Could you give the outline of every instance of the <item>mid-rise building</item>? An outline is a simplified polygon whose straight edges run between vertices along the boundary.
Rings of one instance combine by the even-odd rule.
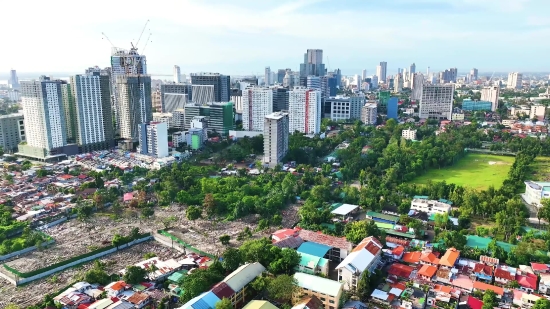
[[[517,72],[513,72],[508,74],[507,87],[505,88],[512,89],[522,89],[522,74]]]
[[[296,131],[303,133],[307,135],[320,133],[321,113],[321,92],[318,90],[309,89],[305,87],[298,86],[289,92],[289,127],[290,133],[294,133]]]
[[[19,90],[17,90],[9,89],[7,92],[7,98],[11,101],[16,102],[20,102],[21,100],[21,94]]]
[[[285,112],[276,112],[265,116],[263,129],[264,147],[264,163],[272,168],[279,164],[288,151],[289,133],[289,115]]]
[[[152,121],[151,79],[149,75],[137,75],[126,75],[116,76],[116,86],[119,106],[120,128],[120,137],[127,140],[137,141],[139,136],[139,125]]]
[[[437,214],[449,214],[451,210],[452,205],[445,200],[429,200],[428,198],[423,196],[424,197],[415,197],[411,202],[411,208],[409,209],[427,213],[428,215]]]
[[[424,84],[422,91],[422,97],[419,106],[419,117],[423,119],[443,119],[443,118],[451,120],[452,108],[454,96],[454,84],[440,84],[432,85]]]
[[[24,119],[24,115],[20,113],[14,113],[16,114],[0,115],[0,145],[5,152],[10,153],[18,151],[18,146],[20,142],[24,142],[26,139]]]
[[[325,99],[325,106],[330,109],[330,116],[331,120],[337,121],[342,120],[357,120],[361,119],[361,110],[365,103],[365,97],[362,93],[351,97],[341,96],[332,97]]]
[[[406,129],[402,130],[402,137],[408,140],[416,140],[417,138],[417,130],[413,129]]]
[[[464,99],[462,103],[462,109],[466,111],[490,111],[492,110],[493,102],[489,101],[479,100]]]
[[[379,80],[380,81],[385,82],[387,77],[387,62],[380,62],[380,63],[377,67],[376,75],[378,76]]]
[[[71,77],[71,84],[73,88],[74,98],[74,112],[75,116],[69,116],[74,118],[69,120],[68,123],[74,122],[76,141],[79,147],[79,152],[87,152],[104,149],[108,149],[114,146],[114,132],[111,103],[111,88],[109,76],[95,72]]]
[[[369,275],[379,266],[382,254],[382,250],[383,246],[377,238],[371,236],[362,240],[352,251],[336,268],[338,271],[338,281],[344,284],[344,289],[346,290],[355,291],[362,276]]]
[[[473,82],[478,80],[478,69],[476,68],[474,68],[470,70],[470,81]]]
[[[196,104],[202,105],[206,105],[211,103],[215,101],[215,89],[213,85],[192,85],[192,92],[193,94],[191,102],[198,103]]]
[[[393,119],[397,120],[398,118],[398,98],[396,97],[390,97],[387,104],[387,118],[389,119]]]
[[[498,109],[498,104],[500,92],[500,87],[498,86],[492,86],[488,87],[484,87],[481,91],[481,100],[484,101],[488,101],[492,102],[491,109],[491,111],[496,111],[497,107]],[[477,71],[476,73],[475,71],[476,75],[477,77]]]
[[[185,112],[186,112],[184,108],[180,109],[176,109],[172,114],[172,127],[175,128],[180,129],[184,129],[185,127],[186,122],[185,121]]]
[[[394,81],[394,92],[400,92],[402,91],[404,82],[403,75],[400,73],[401,74],[397,74]]]
[[[286,70],[284,69],[278,69],[277,74],[277,81],[276,79],[277,84],[282,85],[283,85],[283,81],[286,74]]]
[[[243,129],[246,131],[255,131],[262,132],[264,123],[265,116],[273,112],[273,90],[266,87],[249,87],[243,91],[242,95],[243,107],[242,111],[243,125]]]
[[[157,87],[156,89],[152,90],[152,95],[151,93],[152,99],[152,106],[153,112],[162,112],[162,98],[161,93],[159,88]]]
[[[340,304],[343,292],[344,284],[330,279],[324,278],[309,274],[298,272],[293,275],[297,283],[297,291],[293,297],[293,303],[300,301],[305,296],[316,296],[322,303],[322,308],[331,309],[336,309],[340,308]]]
[[[168,128],[169,129],[173,127],[173,114],[171,113],[153,113],[153,122],[162,122],[167,124]]]
[[[361,120],[362,121],[364,125],[376,125],[377,123],[377,115],[378,117],[377,110],[377,106],[376,102],[368,102],[362,107]]]
[[[139,147],[138,152],[142,154],[149,155],[158,158],[163,158],[169,156],[168,147],[168,127],[166,123],[160,122],[152,122],[148,123],[144,123],[139,125]]]
[[[181,83],[181,74],[180,67],[178,65],[174,65],[173,74],[174,74],[173,79],[174,83]]]
[[[230,101],[234,103],[234,106],[237,113],[242,113],[243,106],[242,105],[242,90],[241,90],[237,88],[232,88],[231,91],[231,99]]]
[[[537,119],[544,118],[546,111],[546,106],[538,104],[535,104],[530,106],[530,110],[529,117],[530,119],[537,118]]]
[[[195,103],[189,103],[185,106],[184,113],[184,126],[185,130],[189,130],[191,127],[191,121],[197,116],[204,116],[208,117],[208,132],[216,132],[223,136],[227,136],[230,130],[234,130],[235,125],[234,120],[234,111],[232,102],[220,102],[216,103],[213,103],[209,105],[199,105]],[[176,116],[176,112],[172,114]],[[175,118],[173,122],[176,122]]]
[[[161,109],[157,109],[158,112],[168,113],[172,112],[176,109],[184,108],[185,104],[193,100],[192,91],[193,87],[189,84],[179,83],[167,83],[160,85]],[[213,102],[213,91],[210,98]]]
[[[214,98],[211,102],[228,102],[230,99],[230,76],[225,75],[217,73],[191,73],[191,85],[208,85],[213,86]],[[198,103],[194,97],[193,101]]]
[[[542,207],[541,200],[550,198],[550,182],[545,182],[525,181],[526,188],[525,193],[521,194],[522,197],[525,202],[538,208]]]
[[[412,87],[411,100],[421,100],[422,96],[422,90],[424,82],[424,78],[423,74],[419,73],[414,73],[411,79],[412,83]]]

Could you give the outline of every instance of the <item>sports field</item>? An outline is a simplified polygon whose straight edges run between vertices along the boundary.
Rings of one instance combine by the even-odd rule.
[[[425,174],[416,178],[408,183],[425,184],[430,180],[434,182],[446,181],[448,183],[452,183],[463,186],[482,190],[486,189],[491,185],[496,188],[500,188],[510,169],[516,157],[506,156],[502,156],[473,153],[469,153],[452,166],[440,169],[431,169]]]
[[[550,157],[536,157],[534,163],[530,165],[531,169],[531,176],[528,180],[541,181],[550,181]]]

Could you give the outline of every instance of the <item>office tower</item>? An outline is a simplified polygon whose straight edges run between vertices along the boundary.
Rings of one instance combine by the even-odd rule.
[[[173,79],[174,83],[181,83],[181,76],[180,67],[178,65],[174,65],[173,74],[174,74]]]
[[[412,77],[412,86],[411,99],[414,100],[420,100],[422,97],[422,89],[424,82],[424,76],[420,73],[414,73]]]
[[[223,136],[227,136],[230,130],[234,130],[234,108],[232,102],[217,102],[207,105],[201,105],[194,103],[189,103],[185,106],[184,113],[184,129],[188,131],[191,127],[191,123],[194,118],[198,116],[203,116],[208,117],[207,123],[208,123],[208,132],[216,132]],[[172,121],[176,122],[176,118]]]
[[[290,71],[286,71],[285,75],[283,79],[283,87],[285,87],[289,88],[293,86],[292,83],[292,79],[290,73]]]
[[[402,74],[403,73],[403,69],[402,68],[398,68],[397,70],[397,74]]]
[[[16,70],[11,70],[10,72],[10,76],[8,82],[8,88],[15,90],[19,90],[20,88],[20,86],[17,75]]]
[[[403,80],[404,82],[409,80],[409,75],[407,69],[408,68],[404,68],[402,74]]]
[[[388,104],[389,98],[390,100],[391,92],[389,91],[380,91],[378,95],[379,95],[379,104],[382,106],[387,106]]]
[[[286,70],[284,69],[278,69],[277,74],[277,83],[281,85],[283,85],[283,80],[286,74]]]
[[[397,120],[398,118],[398,98],[396,97],[390,97],[387,104],[387,118],[390,119],[390,118],[393,119]]]
[[[412,63],[409,68],[409,74],[413,75],[412,74],[416,73],[416,67],[415,63]]]
[[[62,153],[57,149],[62,149],[67,143],[67,135],[65,115],[63,108],[62,93],[61,86],[64,82],[60,80],[52,80],[48,77],[42,76],[40,80],[26,81],[21,82],[22,100],[25,122],[27,144],[19,147],[20,152],[31,157],[43,158]]]
[[[489,101],[492,102],[491,111],[495,111],[498,107],[498,103],[500,92],[500,87],[496,86],[491,86],[487,87],[484,87],[481,91],[481,100],[485,101]]]
[[[334,73],[335,73],[335,75],[337,86],[339,89],[341,86],[341,80],[342,78],[341,71],[338,67],[338,69],[336,69]]]
[[[266,87],[251,87],[244,90],[242,94],[243,107],[242,114],[242,123],[244,131],[252,131],[263,132],[264,119],[267,114],[271,114],[273,111],[273,90]]]
[[[288,111],[289,97],[288,89],[280,86],[276,86],[272,88],[273,92],[273,112],[286,111]]]
[[[450,68],[449,70],[450,74],[449,79],[451,82],[456,83],[458,75],[458,73],[457,68]]]
[[[235,110],[238,112],[242,113],[243,106],[242,105],[242,90],[235,88],[231,88],[231,94],[230,101],[234,103]]]
[[[401,73],[400,73],[398,74],[397,74],[395,79],[394,82],[394,92],[401,92],[403,88],[404,80],[403,82],[403,77]]]
[[[361,82],[362,82],[366,79],[367,75],[367,71],[368,70],[364,69],[363,68],[361,78]]]
[[[361,110],[365,103],[365,98],[364,94],[360,94],[353,96],[349,97],[341,96],[332,97],[325,99],[325,111],[330,113],[330,118],[335,121],[344,120],[357,120],[361,119]]]
[[[213,86],[214,100],[209,102],[228,102],[230,97],[230,76],[224,75],[217,73],[191,73],[191,85],[209,85]],[[195,98],[192,98],[194,102],[198,102]]]
[[[267,86],[271,85],[272,84],[271,79],[271,71],[269,66],[267,67],[265,67],[264,80],[264,85]]]
[[[507,89],[522,89],[522,74],[517,72],[511,72],[513,73],[509,73],[507,83]]]
[[[264,163],[272,168],[279,164],[287,153],[289,146],[289,114],[285,112],[275,112],[265,116],[264,121],[263,129],[264,147]]]
[[[144,123],[139,125],[139,147],[138,152],[142,154],[152,156],[158,158],[163,158],[169,156],[168,145],[168,127],[166,123],[162,122],[152,122],[148,123]]]
[[[377,121],[377,104],[373,102],[369,102],[364,105],[361,110],[361,121],[362,121],[364,125],[376,125]]]
[[[0,118],[0,145],[4,151],[9,153],[17,151],[19,143],[26,140],[24,120],[24,115],[20,113],[13,113],[15,114],[1,115]]]
[[[319,90],[309,89],[305,87],[298,86],[289,92],[289,127],[290,133],[294,133],[296,131],[303,133],[307,135],[319,133],[320,129],[321,115],[321,93]]]
[[[307,76],[307,88],[319,90],[321,90],[321,77],[317,76],[315,76],[309,75],[311,76]]]
[[[378,77],[377,75],[373,75],[371,79],[371,87],[373,90],[378,88]]]
[[[361,76],[357,74],[354,76],[354,80],[356,87],[357,85],[357,90],[361,90]]]
[[[215,101],[215,87],[212,85],[193,85],[192,83],[192,90],[193,98],[191,101],[200,105],[206,105]]]
[[[185,104],[190,101],[192,101],[192,85],[188,84],[180,83],[169,83],[167,84],[161,84],[160,86],[161,108],[158,112],[168,113],[172,112],[176,109],[184,108]],[[212,100],[209,102],[213,102],[213,98],[212,96]],[[213,90],[211,95],[213,96]]]
[[[329,75],[327,75],[320,77],[321,81],[321,88],[322,96],[325,98],[332,96],[336,96],[337,91],[336,80],[334,74],[329,73]]]
[[[120,112],[120,134],[121,138],[134,141],[138,140],[139,124],[147,123],[152,120],[151,82],[151,77],[147,75],[128,74],[126,75],[116,76],[117,101],[119,102]]]
[[[478,79],[478,70],[477,68],[473,68],[472,70],[471,68],[470,75],[470,81],[477,81]]]
[[[308,49],[304,56],[304,63],[300,64],[300,77],[305,78],[310,75],[317,76],[321,76],[325,75],[325,66],[323,63],[323,50],[319,49]]]
[[[419,106],[419,117],[423,119],[429,118],[432,119],[441,119],[445,118],[451,120],[452,109],[454,94],[454,84],[442,84],[434,85],[424,84],[422,91],[422,97]]]
[[[387,62],[380,62],[380,64],[381,65],[377,66],[377,70],[376,74],[379,78],[380,81],[385,83],[386,82],[387,74]]]

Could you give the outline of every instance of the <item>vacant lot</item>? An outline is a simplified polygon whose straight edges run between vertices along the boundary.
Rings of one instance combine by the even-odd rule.
[[[515,159],[514,157],[490,155],[484,154],[470,153],[461,159],[454,165],[446,168],[429,170],[427,173],[409,182],[412,183],[425,184],[430,180],[433,182],[447,181],[445,182],[482,190],[486,189],[490,186],[500,188],[510,169]]]
[[[529,180],[540,181],[550,181],[550,157],[537,157],[534,162],[531,166],[531,176]]]

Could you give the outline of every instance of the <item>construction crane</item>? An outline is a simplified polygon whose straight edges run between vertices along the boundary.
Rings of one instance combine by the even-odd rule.
[[[110,43],[113,48],[115,47],[114,45],[104,32],[102,32],[103,37],[102,39],[104,38]]]
[[[142,30],[138,39],[136,43],[136,46],[138,46],[141,38],[146,28],[146,27],[150,20],[147,20]]]
[[[150,38],[152,34],[153,33],[149,33],[147,40],[141,52],[144,53],[145,50],[150,40]]]

